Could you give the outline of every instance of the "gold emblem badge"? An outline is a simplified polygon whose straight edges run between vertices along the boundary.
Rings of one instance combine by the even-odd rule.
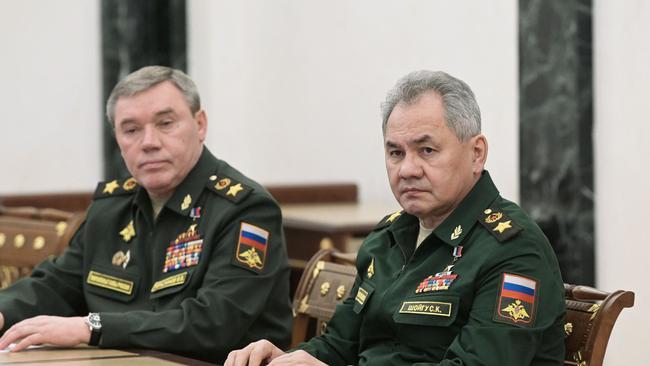
[[[116,179],[112,181],[106,184],[103,190],[103,193],[107,193],[112,194],[119,186]]]
[[[497,231],[500,233],[502,233],[508,229],[512,228],[511,224],[511,220],[509,220],[507,221],[498,223],[498,224],[493,230],[493,231]]]
[[[126,250],[128,251],[125,254],[122,250],[117,252],[113,255],[111,263],[115,266],[121,266],[125,269],[128,264],[130,260],[130,251]]]
[[[136,187],[137,183],[135,179],[132,177],[128,179],[123,183],[122,188],[127,191],[129,191]]]
[[[134,227],[133,220],[131,220],[127,226],[121,230],[119,234],[121,235],[124,241],[128,243],[136,234]]]
[[[185,210],[188,209],[192,202],[192,200],[191,195],[187,194],[184,198],[181,206],[181,210]]]
[[[497,212],[491,214],[485,218],[485,222],[488,223],[493,223],[497,221],[502,218],[503,214],[501,212]]]
[[[320,287],[320,292],[321,296],[326,296],[329,291],[331,286],[329,282],[323,282]]]
[[[530,317],[523,305],[522,305],[520,300],[515,300],[515,302],[508,305],[506,308],[502,309],[502,312],[504,312],[508,314],[512,319],[516,320],[525,319]]]
[[[451,240],[454,240],[459,238],[462,233],[462,227],[463,226],[459,225],[454,229],[453,233],[450,236]]]
[[[256,268],[260,269],[263,267],[263,263],[259,255],[255,249],[251,248],[239,254],[240,261],[244,262],[246,264],[251,268]]]
[[[373,277],[375,272],[374,267],[374,257],[373,257],[370,264],[367,269],[367,273],[368,279],[372,278]]]
[[[242,188],[241,183],[237,183],[237,184],[230,187],[227,193],[227,195],[230,195],[234,197],[241,191],[243,190],[243,186]]]
[[[215,184],[215,188],[218,190],[221,190],[225,188],[229,185],[230,185],[231,181],[229,178],[224,178],[220,180]]]

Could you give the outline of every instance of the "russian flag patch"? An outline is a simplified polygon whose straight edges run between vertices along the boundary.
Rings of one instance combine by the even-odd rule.
[[[261,271],[264,267],[268,244],[269,232],[257,226],[245,222],[241,222],[240,231],[235,259],[240,264],[244,264],[246,268],[251,269],[257,272]]]
[[[536,280],[519,275],[507,273],[503,273],[497,305],[495,313],[495,321],[526,326],[530,326],[534,323],[536,307],[536,299],[538,284]]]

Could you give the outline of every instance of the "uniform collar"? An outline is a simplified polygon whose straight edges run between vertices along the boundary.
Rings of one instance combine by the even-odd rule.
[[[459,245],[477,222],[477,219],[490,204],[498,197],[499,193],[490,176],[487,170],[484,170],[479,180],[465,198],[461,202],[458,206],[433,232],[440,240],[454,247]]]
[[[218,161],[205,146],[203,149],[198,161],[178,187],[174,191],[172,195],[165,204],[164,207],[186,217],[196,205],[198,199],[211,175],[215,174],[217,169],[215,166]],[[151,204],[147,192],[140,186],[133,202],[142,209],[151,211]]]

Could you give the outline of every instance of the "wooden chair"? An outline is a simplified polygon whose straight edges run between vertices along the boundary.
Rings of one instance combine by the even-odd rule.
[[[620,290],[610,293],[604,292],[591,287],[565,284],[565,298],[567,310],[565,326],[566,337],[565,342],[566,348],[565,365],[590,366],[602,366],[605,353],[609,338],[614,325],[621,311],[634,305],[634,292]]]
[[[294,298],[293,304],[294,322],[293,327],[292,348],[309,339],[315,335],[320,335],[333,315],[336,307],[340,303],[348,296],[355,280],[356,274],[356,269],[354,265],[356,258],[356,253],[342,253],[333,248],[320,250],[309,260],[301,277]]]
[[[53,209],[40,209],[32,207],[6,207],[0,206],[0,288],[6,288],[18,279],[30,275],[33,268],[38,264],[49,257],[58,255],[67,247],[70,240],[83,221],[85,215],[81,213],[74,213]]]

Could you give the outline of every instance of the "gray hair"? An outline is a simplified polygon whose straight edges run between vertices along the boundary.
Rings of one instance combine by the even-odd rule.
[[[400,79],[388,93],[385,101],[381,104],[382,120],[382,130],[385,135],[388,118],[397,104],[402,103],[409,105],[418,101],[420,96],[431,91],[435,92],[441,96],[447,125],[462,142],[481,133],[481,123],[480,110],[474,94],[469,86],[461,80],[453,77],[443,71],[434,71],[423,70],[410,73]]]
[[[106,103],[106,113],[109,123],[114,126],[115,109],[117,102],[120,97],[128,97],[149,89],[156,85],[165,81],[170,81],[181,91],[193,115],[200,110],[201,106],[198,90],[194,82],[183,72],[179,70],[163,66],[146,66],[130,74],[116,85],[112,91]]]

